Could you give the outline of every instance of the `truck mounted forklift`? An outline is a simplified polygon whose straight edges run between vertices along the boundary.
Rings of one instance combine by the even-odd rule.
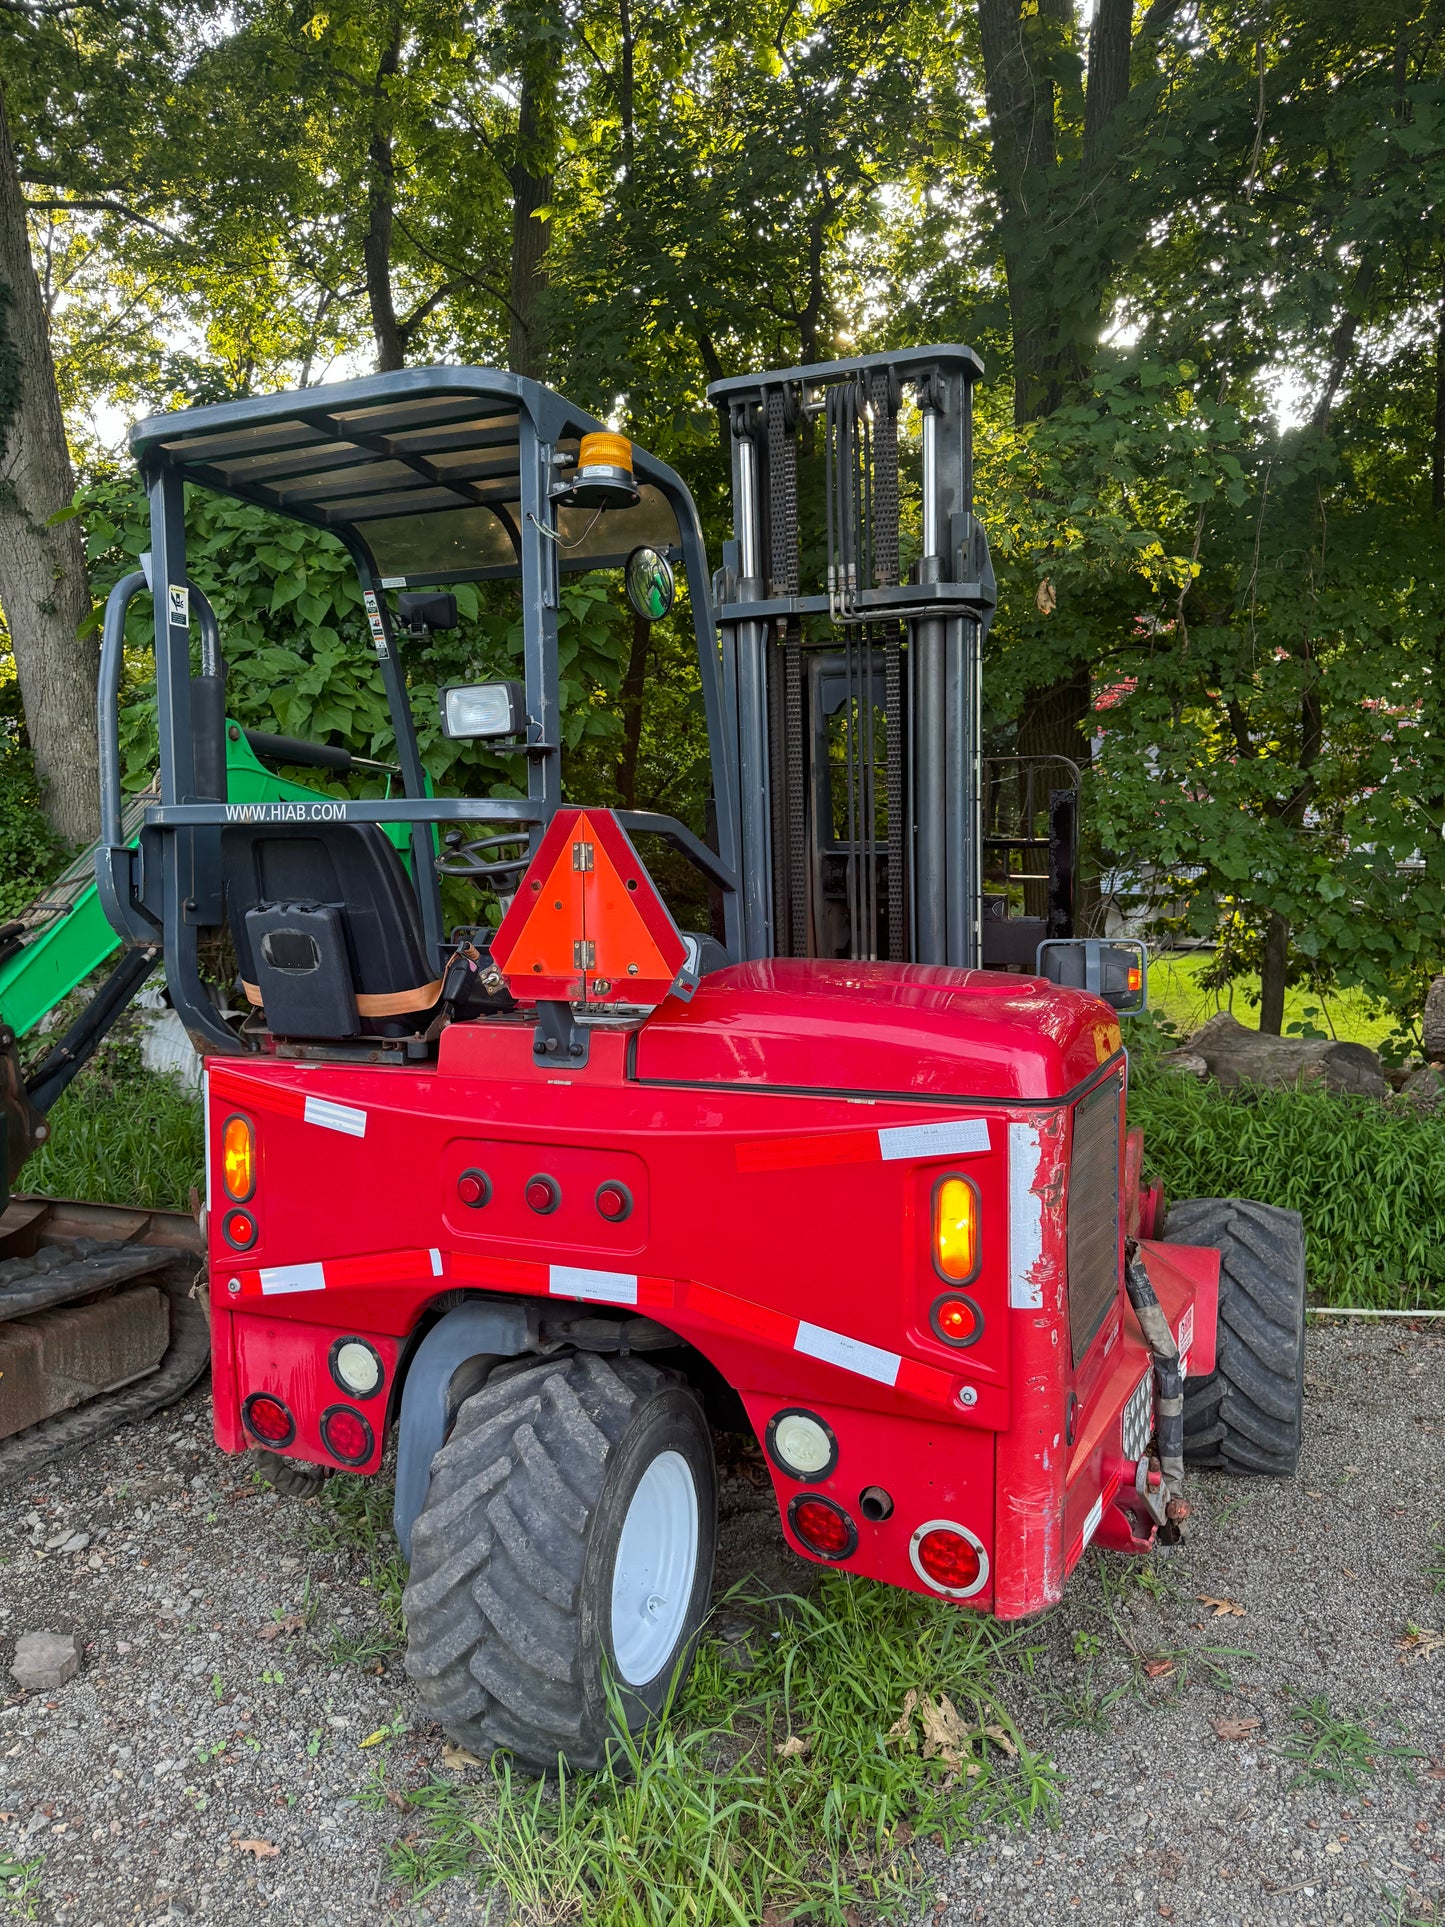
[[[395,1445],[395,1532],[409,1562],[407,1666],[435,1719],[460,1742],[541,1768],[600,1765],[621,1718],[641,1730],[683,1675],[708,1609],[718,1510],[712,1427],[749,1428],[766,1458],[787,1543],[805,1559],[1012,1620],[1051,1606],[1090,1544],[1138,1555],[1187,1531],[1184,1461],[1282,1477],[1296,1468],[1302,1411],[1304,1260],[1298,1217],[1241,1200],[1173,1205],[1143,1181],[1141,1134],[1127,1129],[1121,1016],[1144,1002],[1143,950],[1071,933],[1075,794],[1067,775],[981,755],[980,659],[996,589],[972,495],[973,352],[943,345],[738,378],[710,389],[730,446],[735,534],[711,575],[693,499],[674,471],[541,384],[500,371],[438,366],[178,412],[139,424],[131,440],[151,501],[150,555],[110,596],[102,645],[100,901],[122,947],[109,1005],[162,960],[170,1000],[205,1059],[205,1256],[216,1442],[308,1478],[377,1471]],[[185,489],[217,490],[336,536],[352,556],[394,728],[402,794],[360,798],[236,783],[222,637],[186,567]],[[618,571],[639,615],[690,619],[712,765],[708,824],[589,805],[566,792],[558,660],[560,579],[576,570]],[[516,760],[509,795],[432,796],[417,747],[407,657],[455,616],[456,582],[518,585],[524,676],[442,689],[441,727]],[[125,607],[142,590],[154,597],[159,780],[125,818],[117,711]],[[6,1082],[11,1169],[41,1133],[49,1087],[17,1077]],[[45,1315],[114,1322],[122,1282],[70,1278]],[[687,930],[643,862],[660,845],[698,877]],[[225,931],[242,1015],[226,1011],[201,966]],[[442,877],[476,891],[474,920],[446,928]]]

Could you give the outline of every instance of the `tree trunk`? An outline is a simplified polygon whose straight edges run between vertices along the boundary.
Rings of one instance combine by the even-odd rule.
[[[1276,912],[1271,912],[1266,929],[1261,971],[1261,998],[1259,1028],[1261,1032],[1277,1036],[1282,1034],[1286,983],[1289,955],[1289,923]]]
[[[387,86],[400,70],[401,28],[399,15],[393,15],[388,39],[380,55],[373,91],[372,126],[369,141],[368,224],[363,243],[365,278],[376,348],[376,372],[395,371],[404,365],[405,344],[395,309],[391,268],[395,189],[395,164],[391,131],[393,110]]]
[[[629,656],[621,690],[623,745],[617,776],[618,790],[624,808],[631,810],[637,808],[637,774],[650,648],[651,625],[646,619],[634,612]]]
[[[1437,318],[1435,361],[1435,402],[1431,467],[1431,507],[1436,514],[1445,512],[1445,290],[1442,290],[1441,303]]]
[[[533,55],[523,75],[515,155],[509,174],[513,198],[509,301],[508,368],[514,373],[540,380],[546,378],[547,344],[543,307],[547,283],[546,262],[551,233],[551,221],[538,218],[539,211],[548,207],[552,199],[555,78],[546,53],[540,60]]]
[[[70,504],[75,488],[42,298],[31,259],[24,202],[0,82],[0,591],[46,815],[60,836],[72,845],[89,842],[98,832],[98,753],[95,720],[99,643],[79,640],[77,631],[92,612],[81,523],[73,518],[51,526],[51,518]]]

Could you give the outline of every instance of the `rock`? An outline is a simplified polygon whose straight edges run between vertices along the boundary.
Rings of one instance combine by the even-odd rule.
[[[1209,1072],[1225,1089],[1247,1083],[1274,1088],[1290,1088],[1302,1083],[1320,1085],[1335,1094],[1355,1094],[1383,1099],[1388,1088],[1378,1053],[1360,1044],[1278,1037],[1245,1027],[1227,1010],[1212,1016],[1174,1056],[1203,1059]]]
[[[1209,1075],[1209,1064],[1205,1058],[1187,1049],[1180,1049],[1163,1055],[1159,1061],[1162,1068],[1178,1074],[1189,1075],[1202,1079]]]
[[[1445,975],[1434,979],[1427,994],[1422,1020],[1422,1042],[1425,1058],[1435,1061],[1445,1061]]]
[[[78,1642],[73,1634],[59,1634],[42,1631],[26,1634],[19,1639],[11,1672],[18,1684],[26,1691],[44,1691],[57,1689],[71,1679],[79,1669],[80,1657]]]
[[[1414,1070],[1399,1089],[1398,1095],[1423,1112],[1434,1112],[1445,1097],[1445,1073],[1432,1065],[1423,1065]]]

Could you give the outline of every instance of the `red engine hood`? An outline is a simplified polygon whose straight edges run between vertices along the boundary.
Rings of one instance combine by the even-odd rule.
[[[634,1075],[666,1082],[745,1084],[908,1095],[1040,1100],[1063,1098],[1120,1048],[1120,1030],[1114,1009],[1094,996],[1014,974],[936,966],[779,959],[744,963],[707,975],[690,1004],[668,997],[637,1035]]]

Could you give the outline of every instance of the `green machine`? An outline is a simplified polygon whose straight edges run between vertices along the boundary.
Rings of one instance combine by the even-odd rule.
[[[20,918],[0,927],[0,1483],[20,1477],[174,1401],[199,1379],[209,1361],[209,1330],[204,1304],[195,1293],[205,1251],[201,1225],[189,1214],[10,1194],[13,1175],[49,1135],[48,1111],[161,962],[160,945],[123,950],[103,910],[93,849],[80,854]],[[395,770],[334,747],[251,731],[230,720],[225,726],[227,798],[236,803],[315,802],[316,789],[278,774],[272,765],[317,768],[336,779],[373,771],[390,789]],[[72,992],[115,958],[113,968],[59,1039],[26,1068],[18,1047]],[[133,846],[153,794],[132,795],[123,818],[123,838]],[[410,852],[407,826],[387,826],[406,859]]]

